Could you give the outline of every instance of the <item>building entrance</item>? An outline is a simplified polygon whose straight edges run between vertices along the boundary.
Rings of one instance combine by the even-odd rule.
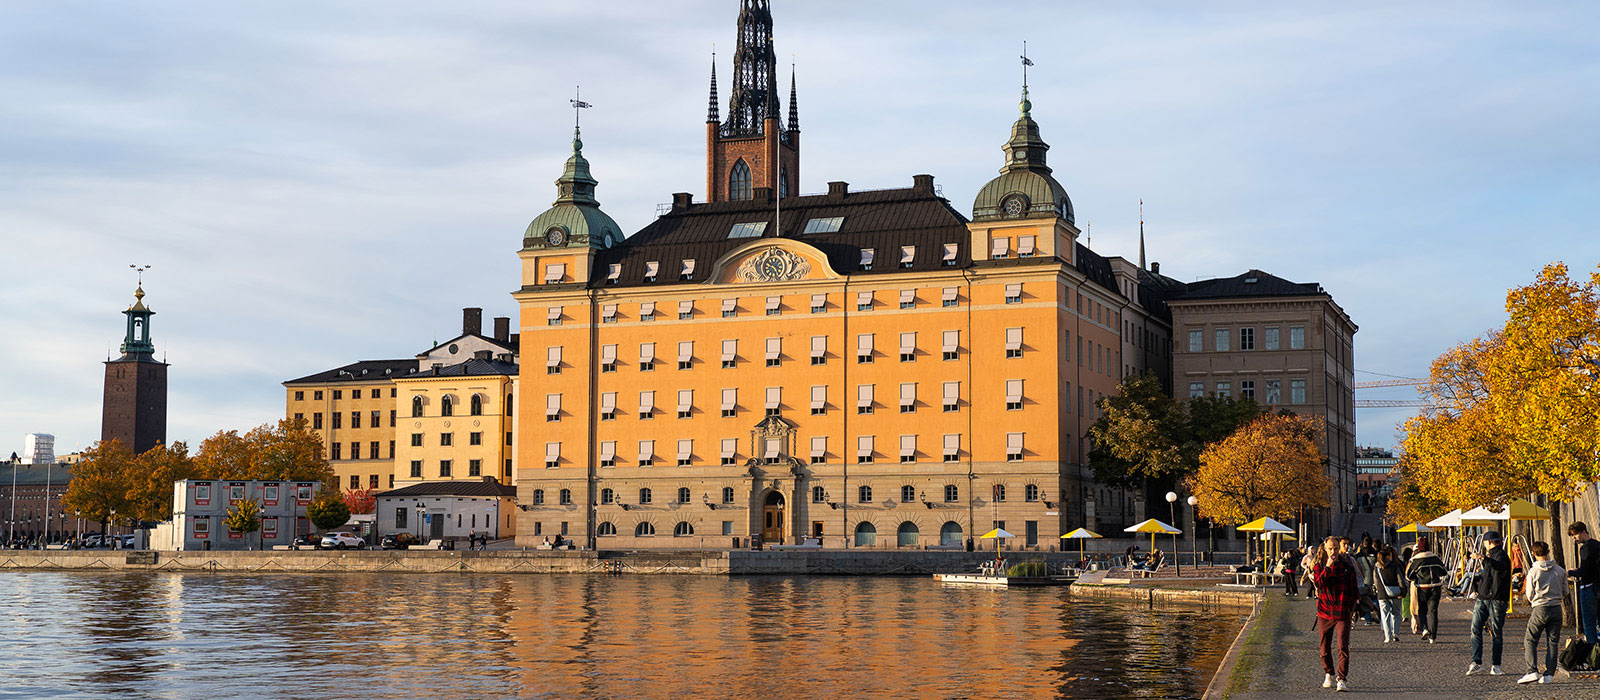
[[[766,495],[763,506],[761,538],[764,543],[785,543],[785,499],[781,493],[774,491]]]

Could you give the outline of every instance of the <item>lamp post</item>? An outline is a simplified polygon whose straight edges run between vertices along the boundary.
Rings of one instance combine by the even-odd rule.
[[[1198,516],[1195,507],[1198,502],[1198,497],[1191,495],[1185,500],[1191,509],[1191,544],[1192,562],[1197,569],[1198,567],[1197,542],[1197,537],[1195,531],[1198,526]]]
[[[1165,497],[1169,505],[1170,516],[1173,520],[1174,530],[1178,529],[1176,525],[1177,521],[1175,513],[1175,504],[1178,498],[1176,493],[1170,491],[1166,493]],[[1181,578],[1181,562],[1178,556],[1178,533],[1173,533],[1174,551],[1174,561],[1177,576]]]
[[[423,502],[420,501],[415,504],[415,508],[417,515],[417,527],[418,531],[417,540],[419,543],[423,540],[421,534],[423,527],[423,520],[426,516],[427,508]]]

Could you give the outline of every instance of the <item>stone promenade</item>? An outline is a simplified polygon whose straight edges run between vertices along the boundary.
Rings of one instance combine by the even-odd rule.
[[[1400,641],[1384,645],[1379,626],[1354,625],[1351,639],[1349,680],[1352,690],[1341,695],[1452,700],[1468,698],[1502,699],[1600,699],[1600,678],[1593,675],[1573,677],[1562,672],[1552,685],[1519,685],[1515,681],[1524,674],[1522,637],[1527,618],[1507,618],[1503,656],[1504,676],[1489,676],[1486,669],[1468,678],[1464,673],[1470,658],[1468,635],[1470,620],[1468,601],[1442,603],[1438,643],[1430,645],[1409,633],[1409,621],[1403,621]],[[1226,697],[1238,700],[1272,700],[1319,697],[1328,699],[1342,694],[1320,688],[1323,675],[1314,625],[1315,602],[1302,599],[1286,600],[1279,592],[1267,595],[1256,625],[1248,636],[1229,684]],[[1487,637],[1484,650],[1486,663],[1490,658]]]

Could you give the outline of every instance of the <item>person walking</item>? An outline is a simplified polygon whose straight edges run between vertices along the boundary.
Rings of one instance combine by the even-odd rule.
[[[1530,545],[1535,559],[1524,578],[1523,595],[1532,606],[1524,638],[1524,659],[1528,672],[1518,680],[1519,684],[1537,683],[1546,684],[1554,681],[1562,622],[1562,602],[1568,574],[1551,560],[1549,545],[1541,540]],[[1545,670],[1541,675],[1537,662],[1537,651],[1541,635],[1546,639]]]
[[[1284,584],[1284,595],[1291,598],[1298,595],[1298,578],[1300,574],[1299,566],[1301,555],[1297,547],[1288,550],[1282,557],[1280,562],[1282,570],[1282,576]]]
[[[1600,541],[1591,536],[1585,523],[1580,520],[1570,524],[1567,529],[1577,549],[1577,568],[1569,570],[1568,575],[1577,583],[1577,621],[1578,629],[1585,640],[1592,644],[1600,643]]]
[[[1431,550],[1428,538],[1423,537],[1417,541],[1416,551],[1405,569],[1405,577],[1416,588],[1416,603],[1415,618],[1422,637],[1430,643],[1437,642],[1438,626],[1438,609],[1447,575],[1447,570],[1441,558]]]
[[[1504,675],[1501,666],[1504,622],[1510,593],[1510,562],[1502,545],[1502,539],[1499,531],[1491,530],[1483,534],[1482,551],[1473,555],[1480,563],[1475,589],[1477,597],[1472,616],[1470,645],[1472,660],[1467,669],[1468,676],[1483,668],[1482,637],[1487,626],[1491,637],[1491,663],[1489,673],[1493,675]]]
[[[1385,644],[1392,643],[1398,639],[1400,608],[1404,595],[1406,581],[1403,575],[1401,563],[1392,546],[1386,546],[1377,554],[1377,562],[1373,571],[1374,579],[1371,586],[1377,598]]]
[[[1307,549],[1301,562],[1300,569],[1303,580],[1306,590],[1306,599],[1309,600],[1315,598],[1315,583],[1312,577],[1312,568],[1321,550],[1321,547]]]
[[[1317,619],[1319,638],[1319,649],[1325,673],[1323,688],[1333,687],[1340,692],[1348,691],[1349,639],[1352,618],[1356,610],[1358,598],[1358,575],[1353,558],[1340,552],[1338,541],[1329,536],[1319,551],[1312,571],[1317,591]],[[1333,651],[1334,638],[1337,637],[1337,667]]]

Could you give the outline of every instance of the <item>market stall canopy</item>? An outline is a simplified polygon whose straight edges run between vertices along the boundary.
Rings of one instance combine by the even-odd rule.
[[[1467,526],[1491,526],[1509,521],[1548,519],[1549,511],[1521,498],[1512,500],[1500,508],[1492,510],[1481,506],[1460,515],[1461,524]]]
[[[1286,533],[1293,532],[1293,529],[1270,517],[1264,517],[1238,527],[1237,529],[1241,531],[1272,533]]]
[[[1462,527],[1461,509],[1456,509],[1425,524],[1433,528],[1457,528]]]
[[[1101,538],[1104,536],[1085,528],[1080,527],[1072,531],[1061,536],[1060,539],[1096,539]]]
[[[1131,532],[1157,534],[1180,534],[1181,531],[1163,522],[1156,519],[1148,519],[1138,524],[1125,529],[1124,532]]]

